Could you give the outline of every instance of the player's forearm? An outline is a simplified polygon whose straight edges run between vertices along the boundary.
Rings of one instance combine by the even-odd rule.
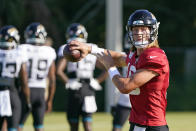
[[[65,83],[69,82],[68,81],[68,78],[66,74],[65,75],[64,71],[66,67],[67,62],[65,58],[61,57],[58,61],[57,66],[56,75]]]
[[[20,74],[22,81],[21,80],[22,83],[21,84],[23,93],[24,93],[26,100],[29,105],[30,101],[30,90],[28,86],[28,78],[26,68],[26,64],[22,64],[20,72]]]
[[[130,92],[136,88],[137,87],[133,84],[134,83],[130,81],[132,81],[131,78],[127,78],[117,75],[115,76],[114,76],[112,80],[114,84],[118,89],[121,93],[126,94],[130,93]]]
[[[49,86],[48,91],[49,89],[48,101],[51,101],[52,103],[56,89],[56,85],[55,82],[56,84],[55,80],[56,82],[55,78],[51,79],[50,78]]]
[[[108,76],[108,74],[106,70],[105,70],[95,79],[99,82],[97,83],[102,83]]]
[[[114,51],[101,48],[100,48],[96,46],[90,46],[89,44],[88,51],[89,53],[94,55],[96,56],[101,55],[102,57],[102,53],[108,54],[107,53],[107,51],[109,51],[113,59],[115,66],[119,67],[126,66],[126,54],[121,52]]]
[[[57,71],[57,76],[65,83],[69,82],[68,81],[68,79],[67,75],[64,75],[66,74],[62,71],[59,71],[58,73]]]
[[[53,62],[50,68],[48,76],[49,80],[49,89],[48,87],[49,90],[48,101],[52,101],[53,99],[56,88],[56,78],[55,71],[56,67],[55,69],[55,63]]]
[[[119,67],[126,66],[126,54],[125,53],[113,51],[109,50],[114,62],[115,66]]]
[[[121,93],[126,94],[130,93],[131,91],[139,87],[139,86],[136,81],[132,78],[134,77],[128,77],[128,78],[121,76],[118,70],[114,65],[112,68],[111,66],[108,70],[108,71],[110,78],[113,82],[116,87]]]

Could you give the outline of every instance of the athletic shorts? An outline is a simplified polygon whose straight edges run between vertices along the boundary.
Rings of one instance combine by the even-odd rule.
[[[69,88],[68,92],[68,96],[67,111],[67,117],[68,121],[73,123],[77,123],[79,120],[80,114],[83,118],[83,121],[91,121],[92,117],[92,113],[87,113],[83,111],[82,112],[82,108],[84,101],[84,97],[87,96],[94,96],[94,90],[91,88],[90,87],[88,83],[82,83],[83,86],[78,90],[70,90]]]
[[[115,112],[113,118],[114,116],[113,123],[113,127],[116,128],[121,128],[128,119],[128,118],[130,114],[131,108],[119,105],[117,105],[114,112]]]
[[[34,127],[41,126],[43,125],[43,121],[45,112],[45,97],[43,96],[45,96],[44,92],[45,94],[45,89],[43,88],[30,88],[30,98],[32,106],[32,114],[34,122],[33,123]],[[20,122],[20,125],[24,125],[25,122],[30,112],[31,111],[27,110],[26,105],[25,107],[26,102],[24,98],[24,95],[21,95],[22,101],[23,99],[22,114]]]

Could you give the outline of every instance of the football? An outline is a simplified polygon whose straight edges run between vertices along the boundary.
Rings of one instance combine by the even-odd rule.
[[[78,50],[76,50],[70,51],[69,47],[70,47],[68,43],[64,48],[63,50],[63,54],[65,58],[69,61],[74,62],[78,62],[79,61],[81,56],[81,52]]]

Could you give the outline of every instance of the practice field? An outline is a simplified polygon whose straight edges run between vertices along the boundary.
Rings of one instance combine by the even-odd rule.
[[[170,131],[196,131],[196,112],[167,112],[167,116],[166,116]],[[61,112],[52,112],[54,113],[47,114],[45,118],[45,131],[69,131],[69,127],[65,116],[65,113]],[[112,125],[112,118],[110,114],[108,113],[97,113],[93,115],[93,131],[111,131]],[[32,119],[33,118],[29,117],[26,124],[25,123],[24,131],[33,131],[33,128],[31,124],[32,123]],[[123,131],[128,131],[129,129],[129,123],[127,122],[123,129]],[[80,131],[83,131],[81,122],[80,125]]]

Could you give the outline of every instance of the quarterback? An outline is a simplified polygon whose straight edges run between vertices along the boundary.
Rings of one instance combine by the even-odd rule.
[[[159,23],[153,14],[147,10],[141,10],[137,10],[131,14],[128,20],[127,25],[127,30],[129,38],[135,49],[127,55],[113,51],[88,45],[84,43],[76,41],[71,41],[70,43],[71,47],[70,50],[74,50],[77,49],[81,51],[84,56],[89,53],[96,55],[100,61],[104,64],[105,68],[107,69],[111,79],[120,92],[125,94],[129,94],[130,99],[132,107],[129,120],[131,124],[130,131],[169,131],[165,117],[167,103],[166,96],[167,89],[169,85],[169,64],[165,52],[160,48],[157,40]],[[128,70],[127,77],[123,77],[119,72],[116,67],[121,67],[123,66],[128,66]]]

